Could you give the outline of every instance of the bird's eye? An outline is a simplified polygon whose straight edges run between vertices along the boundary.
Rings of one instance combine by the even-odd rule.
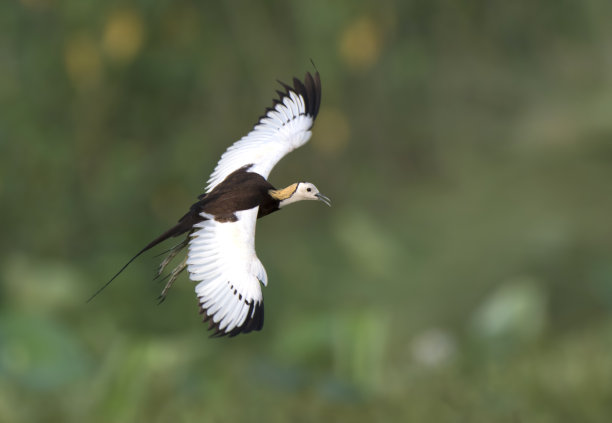
[[[311,192],[312,190],[310,187],[306,189],[308,191],[306,192]]]

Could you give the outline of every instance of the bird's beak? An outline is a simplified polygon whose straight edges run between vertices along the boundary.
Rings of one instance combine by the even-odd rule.
[[[327,206],[331,207],[331,200],[327,197],[322,194],[318,193],[314,195],[321,201],[324,202]]]

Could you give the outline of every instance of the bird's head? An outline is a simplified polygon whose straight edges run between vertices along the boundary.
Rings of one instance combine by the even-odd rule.
[[[280,201],[279,204],[279,209],[287,205],[298,201],[307,200],[318,200],[331,207],[331,202],[329,198],[320,193],[314,184],[307,182],[298,182],[300,183],[295,183],[281,190],[271,190],[270,195],[274,198]]]

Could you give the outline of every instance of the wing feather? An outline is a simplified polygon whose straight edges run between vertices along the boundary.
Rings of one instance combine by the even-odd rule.
[[[210,177],[205,192],[209,192],[234,171],[246,165],[253,164],[249,171],[260,173],[266,180],[274,166],[287,154],[307,142],[311,136],[311,129],[319,109],[321,98],[321,90],[320,77],[317,71],[313,77],[310,73],[306,74],[303,83],[295,77],[292,86],[281,83],[285,91],[278,91],[279,97],[260,119],[251,132],[236,142],[225,151]]]
[[[263,324],[263,299],[260,283],[268,283],[265,270],[255,253],[254,240],[258,206],[252,209],[234,212],[238,220],[230,222],[217,222],[214,216],[202,213],[205,220],[197,224],[189,244],[189,252],[187,262],[190,278],[198,283],[195,289],[206,320],[210,319],[216,331],[215,335],[227,335],[234,336],[240,333],[260,329]]]

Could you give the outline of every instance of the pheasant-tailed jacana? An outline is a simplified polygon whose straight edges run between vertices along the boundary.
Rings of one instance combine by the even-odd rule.
[[[115,279],[133,260],[152,247],[170,238],[186,234],[185,240],[171,249],[159,268],[160,275],[169,263],[184,247],[188,246],[187,258],[170,272],[169,279],[160,296],[162,302],[171,285],[182,271],[187,267],[190,279],[198,283],[195,288],[201,312],[216,336],[233,336],[262,328],[264,314],[263,299],[260,283],[267,285],[266,272],[255,251],[255,230],[256,220],[295,202],[303,200],[319,200],[330,206],[330,201],[310,182],[298,182],[277,190],[267,179],[272,169],[285,155],[306,143],[311,137],[311,129],[319,109],[321,98],[321,87],[319,73],[313,75],[306,73],[304,80],[293,79],[293,86],[282,83],[283,91],[277,91],[279,97],[258,121],[251,132],[229,147],[222,156],[209,179],[205,192],[175,226],[166,231],[143,248],[112,278],[92,296],[90,300]]]

